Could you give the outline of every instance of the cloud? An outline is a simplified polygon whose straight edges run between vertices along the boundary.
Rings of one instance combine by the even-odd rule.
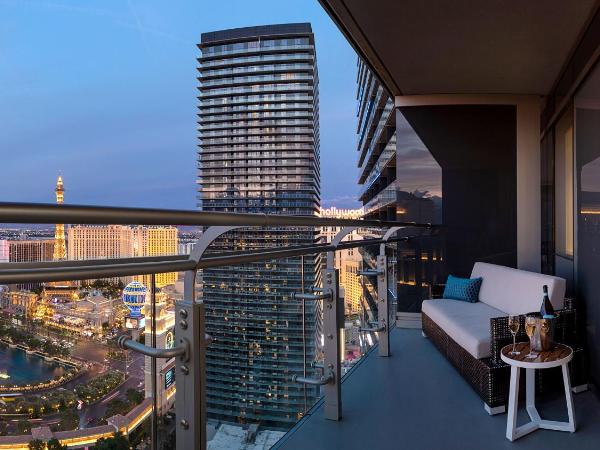
[[[362,207],[362,203],[358,201],[357,196],[345,195],[341,195],[337,196],[330,197],[321,199],[321,207],[328,208],[334,206],[338,208],[347,208],[354,209]]]

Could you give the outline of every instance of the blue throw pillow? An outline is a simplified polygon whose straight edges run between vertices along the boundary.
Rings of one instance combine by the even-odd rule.
[[[474,303],[478,301],[478,296],[482,281],[481,277],[472,279],[468,278],[460,278],[449,275],[446,284],[443,296],[444,299],[452,299]]]

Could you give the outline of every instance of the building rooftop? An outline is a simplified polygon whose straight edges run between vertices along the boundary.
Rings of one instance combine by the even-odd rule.
[[[254,38],[257,36],[269,36],[293,34],[297,33],[300,34],[312,33],[312,28],[310,23],[290,23],[286,24],[282,24],[255,26],[238,28],[201,33],[201,43],[205,44],[237,39]]]
[[[279,440],[283,437],[286,432],[269,430],[259,430],[248,440],[249,433],[252,434],[251,431],[244,427],[231,424],[221,424],[216,431],[215,435],[208,443],[208,450],[228,450],[232,449],[241,450],[265,450],[269,449]]]

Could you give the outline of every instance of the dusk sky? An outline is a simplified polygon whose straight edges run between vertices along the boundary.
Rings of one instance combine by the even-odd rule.
[[[291,22],[311,22],[315,34],[320,85],[322,206],[357,207],[356,128],[356,54],[316,0],[255,1],[157,0],[0,0],[0,150],[1,156],[0,201],[54,202],[53,190],[57,175],[62,172],[66,188],[66,203],[196,209],[196,128],[198,43],[202,32],[238,27]]]

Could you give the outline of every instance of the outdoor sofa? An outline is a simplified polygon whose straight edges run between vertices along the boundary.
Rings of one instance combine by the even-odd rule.
[[[477,261],[472,269],[471,278],[482,278],[478,301],[473,303],[443,298],[424,301],[422,305],[422,323],[424,336],[428,337],[469,383],[483,400],[486,411],[490,414],[504,413],[508,398],[510,369],[500,358],[500,349],[512,342],[512,336],[508,328],[508,315],[519,315],[520,329],[517,335],[517,342],[528,340],[524,328],[525,314],[539,311],[543,296],[543,286],[548,285],[549,296],[558,316],[554,340],[569,345],[576,351],[569,368],[574,391],[586,388],[583,352],[577,342],[577,315],[572,300],[565,298],[565,280],[561,278]],[[549,390],[562,382],[561,374],[552,369],[536,372],[536,388],[540,391]]]

